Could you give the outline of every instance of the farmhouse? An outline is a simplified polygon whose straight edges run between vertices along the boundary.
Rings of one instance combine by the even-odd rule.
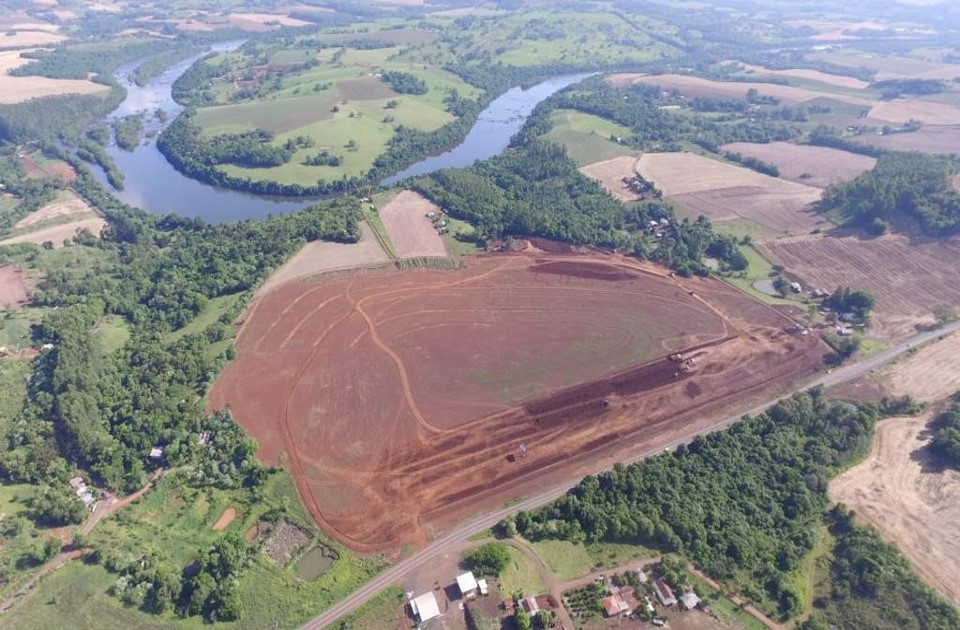
[[[440,616],[439,607],[435,595],[431,592],[426,592],[410,601],[411,612],[420,623],[423,623]]]
[[[610,617],[614,617],[625,614],[630,613],[630,607],[620,592],[607,597],[602,600],[605,616]]]
[[[457,583],[460,591],[463,598],[468,599],[472,599],[477,596],[478,584],[472,572],[467,572],[457,576]]]
[[[678,601],[670,587],[661,579],[657,579],[654,583],[657,596],[662,605],[667,606],[677,605]]]

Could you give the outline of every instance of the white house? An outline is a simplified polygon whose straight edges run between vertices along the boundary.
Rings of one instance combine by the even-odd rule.
[[[411,609],[414,616],[421,623],[423,623],[440,616],[440,610],[435,595],[431,590],[409,601]]]
[[[457,576],[457,583],[460,591],[463,598],[470,599],[477,597],[478,584],[472,572],[467,572]]]

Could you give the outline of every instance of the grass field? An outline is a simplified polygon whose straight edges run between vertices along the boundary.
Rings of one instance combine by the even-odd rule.
[[[742,610],[722,593],[712,587],[693,573],[685,572],[688,579],[702,598],[704,604],[709,610],[711,615],[725,625],[746,630],[766,630],[766,626],[756,619]]]
[[[237,507],[238,516],[225,531],[245,532],[267,509],[279,507],[287,512],[285,517],[311,532],[315,531],[301,507],[289,477],[281,473],[273,475],[264,489],[264,499],[252,500],[250,494],[242,491],[196,490],[181,485],[176,478],[178,473],[168,473],[147,496],[104,522],[92,533],[93,543],[136,555],[151,549],[158,550],[183,567],[205,547],[225,532],[213,532],[211,526],[226,506]],[[171,614],[152,616],[124,606],[107,592],[117,579],[100,566],[72,562],[45,579],[4,618],[10,627],[63,628],[135,627],[140,628],[205,627],[201,618],[179,619]],[[379,558],[356,558],[344,549],[332,544],[339,556],[333,567],[315,581],[303,582],[296,577],[292,569],[279,569],[260,554],[240,580],[243,617],[239,622],[217,626],[227,628],[294,627],[345,596],[383,567]]]
[[[96,331],[96,335],[100,342],[102,349],[108,353],[113,352],[121,348],[130,338],[130,331],[128,325],[121,317],[113,315],[107,315],[100,323]]]
[[[569,155],[581,166],[621,156],[632,155],[636,153],[629,148],[611,140],[612,135],[624,138],[632,136],[632,132],[627,128],[602,118],[573,110],[561,110],[552,113],[553,127],[544,137],[565,147]]]
[[[172,344],[188,334],[201,334],[209,326],[217,323],[222,315],[235,305],[240,295],[228,295],[210,299],[199,316],[194,319],[184,327],[172,332],[168,336],[168,341]]]
[[[593,559],[582,544],[575,544],[569,541],[553,540],[543,540],[532,545],[540,557],[548,567],[553,575],[562,580],[572,580],[588,574],[594,565]]]
[[[27,380],[31,372],[31,362],[27,359],[13,359],[5,358],[0,360],[0,435],[4,435],[10,423],[22,407],[26,394]]]
[[[506,569],[500,574],[499,583],[499,591],[503,597],[512,596],[519,593],[523,596],[530,596],[544,593],[546,589],[535,562],[522,552],[512,547],[507,547],[510,554],[510,561]]]
[[[769,304],[782,305],[796,305],[796,302],[775,296],[771,296],[755,288],[754,283],[758,281],[771,278],[771,274],[773,267],[772,263],[752,246],[741,247],[742,252],[748,261],[748,268],[744,271],[724,276],[725,280],[753,297]]]
[[[630,561],[647,559],[659,556],[660,552],[640,545],[616,543],[594,543],[587,546],[586,550],[595,566],[607,568],[620,566]]]

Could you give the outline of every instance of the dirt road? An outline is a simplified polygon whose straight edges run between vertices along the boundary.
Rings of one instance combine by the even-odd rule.
[[[106,491],[103,497],[80,528],[79,532],[83,534],[89,534],[99,522],[119,509],[135,501],[148,491],[165,470],[161,468],[155,471],[145,486],[132,494],[120,499]],[[41,567],[28,581],[9,598],[0,605],[0,613],[6,612],[34,587],[41,578],[70,560],[81,557],[81,550],[76,548],[71,544]]]
[[[464,523],[433,541],[429,546],[389,568],[351,595],[308,622],[302,627],[308,630],[319,630],[332,624],[339,618],[352,612],[386,588],[400,581],[405,575],[429,562],[433,556],[449,546],[457,544],[480,531],[491,528],[508,516],[520,511],[529,511],[555,500],[564,494],[576,484],[564,484]],[[960,329],[960,322],[955,322],[938,330],[922,333],[865,360],[836,369],[815,379],[797,391],[816,386],[832,387],[858,378],[897,358],[912,347],[931,341],[941,336]],[[721,430],[741,420],[743,415],[755,415],[761,413],[774,404],[777,400],[772,400],[762,405],[716,422],[710,427],[711,431]],[[623,462],[629,464],[659,453],[665,448],[671,449],[688,442],[705,431],[696,431]],[[610,468],[616,462],[608,461],[597,467],[597,472]]]

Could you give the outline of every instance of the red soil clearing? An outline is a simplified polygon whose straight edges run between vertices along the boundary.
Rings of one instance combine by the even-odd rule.
[[[355,550],[372,551],[424,544],[434,529],[545,485],[575,478],[583,467],[624,448],[643,449],[708,420],[703,412],[741,404],[812,371],[826,351],[817,339],[783,333],[790,320],[716,280],[670,278],[660,270],[617,256],[504,254],[473,258],[459,271],[371,269],[282,285],[253,303],[237,341],[238,354],[211,391],[211,407],[231,406],[238,421],[260,442],[260,457],[269,464],[283,463],[292,471],[301,497],[314,519],[329,533]],[[678,364],[663,357],[679,350],[698,356],[693,374],[678,374]],[[519,443],[529,446],[529,456],[518,458]]]

